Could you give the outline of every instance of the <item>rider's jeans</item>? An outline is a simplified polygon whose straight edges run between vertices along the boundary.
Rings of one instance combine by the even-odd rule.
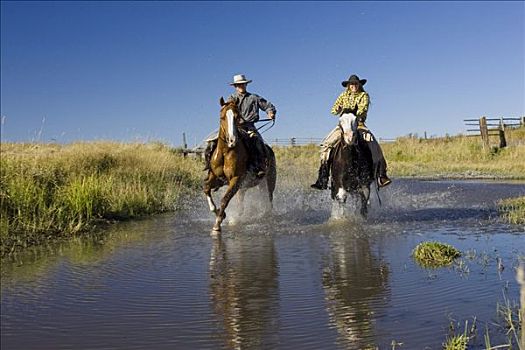
[[[342,132],[339,126],[337,126],[325,137],[321,143],[320,147],[321,147],[320,153],[321,161],[324,162],[328,161],[330,151],[335,145],[342,136]]]

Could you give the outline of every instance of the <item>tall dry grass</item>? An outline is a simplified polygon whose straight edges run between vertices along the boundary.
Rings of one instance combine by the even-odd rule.
[[[395,142],[383,144],[383,148],[391,173],[395,176],[462,177],[485,177],[515,179],[525,179],[525,128],[512,130],[508,130],[506,134],[508,147],[502,149],[496,146],[498,141],[491,138],[491,149],[484,149],[479,137],[458,136],[432,139],[423,139],[411,137],[398,138]]]
[[[395,177],[413,177],[478,178],[525,179],[525,127],[510,130],[506,132],[508,147],[501,149],[495,146],[485,150],[479,137],[456,136],[440,138],[424,139],[413,137],[401,137],[392,142],[381,144],[388,164],[389,174]],[[316,179],[319,162],[319,147],[314,145],[286,147],[276,147],[275,150],[279,174],[292,175],[303,175],[310,178],[311,183]],[[491,139],[492,145],[497,145],[496,139]]]
[[[88,230],[101,221],[126,219],[176,209],[183,191],[200,188],[202,162],[184,158],[165,145],[159,144],[129,144],[110,142],[94,142],[65,145],[1,143],[0,164],[0,239],[2,256],[15,249],[43,241],[50,238]]]

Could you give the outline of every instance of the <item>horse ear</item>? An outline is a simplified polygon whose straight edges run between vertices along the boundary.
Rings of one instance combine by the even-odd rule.
[[[223,97],[221,97],[219,102],[220,102],[221,107],[225,105],[225,102]]]

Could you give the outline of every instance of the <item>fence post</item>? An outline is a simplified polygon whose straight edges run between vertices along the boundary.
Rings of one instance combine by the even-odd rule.
[[[187,155],[187,151],[186,153],[187,148],[186,135],[183,131],[183,156],[186,157]]]
[[[489,148],[489,137],[488,133],[486,117],[484,116],[482,116],[479,120],[480,131],[482,142],[484,148],[487,149]]]
[[[500,120],[499,132],[500,144],[499,148],[505,148],[507,145],[505,135],[505,125],[503,119],[503,117],[501,117]]]
[[[294,137],[292,137],[290,141],[291,141],[291,146],[295,146],[296,142],[296,138]]]
[[[525,116],[522,116],[520,121],[520,125],[521,127],[525,127]]]

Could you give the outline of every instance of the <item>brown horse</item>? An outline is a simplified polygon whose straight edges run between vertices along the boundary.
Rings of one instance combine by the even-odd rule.
[[[247,148],[242,140],[238,126],[242,120],[236,105],[234,102],[226,102],[221,96],[220,103],[221,107],[220,116],[220,125],[217,146],[212,155],[208,175],[204,183],[204,192],[207,198],[210,210],[216,214],[216,220],[212,230],[216,232],[221,232],[221,225],[226,216],[225,210],[233,196],[238,192],[242,210],[242,203],[246,189],[259,185],[260,188],[266,188],[268,194],[269,204],[267,211],[272,210],[273,193],[276,182],[276,174],[275,157],[272,149],[266,144],[267,161],[266,174],[263,178],[258,178],[248,170],[249,155]],[[221,201],[220,208],[217,209],[210,192],[218,189],[224,185],[229,185]]]

